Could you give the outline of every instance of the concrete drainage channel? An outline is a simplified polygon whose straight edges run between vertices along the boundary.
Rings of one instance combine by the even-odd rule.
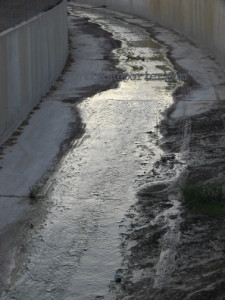
[[[82,134],[79,139],[72,140],[70,146],[43,187],[43,192],[45,196],[39,204],[38,213],[35,211],[31,221],[34,226],[33,231],[23,242],[23,258],[18,265],[18,257],[21,257],[21,248],[15,263],[16,267],[10,282],[2,295],[2,299],[77,299],[155,299],[159,299],[168,292],[167,285],[176,265],[179,246],[181,242],[181,228],[183,212],[176,183],[185,168],[190,149],[190,130],[192,122],[179,122],[175,125],[166,119],[162,123],[163,113],[173,102],[171,94],[175,87],[182,86],[183,82],[173,82],[161,80],[129,80],[116,83],[108,75],[123,70],[129,73],[145,72],[156,73],[162,70],[173,71],[173,66],[166,56],[166,48],[150,37],[148,30],[149,22],[101,8],[82,7],[71,5],[69,11],[71,46],[71,54],[74,60],[57,87],[44,101],[59,103],[76,111],[76,116],[80,115],[83,126]],[[179,142],[173,141],[173,131],[180,133]],[[184,96],[188,97],[191,87],[186,85]],[[114,44],[113,39],[118,40],[112,57],[111,51]],[[111,38],[106,34],[105,30],[113,33]],[[206,108],[202,105],[198,108],[204,112]],[[115,67],[116,57],[119,61],[119,66]],[[87,92],[91,94],[81,102]],[[103,82],[98,87],[100,76]],[[168,134],[167,128],[172,129]],[[38,221],[41,215],[42,222]],[[101,74],[107,74],[106,78]]]

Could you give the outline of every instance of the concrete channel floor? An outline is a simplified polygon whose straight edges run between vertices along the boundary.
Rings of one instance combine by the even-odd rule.
[[[30,205],[29,194],[29,188],[41,179],[43,174],[47,172],[51,173],[55,166],[53,161],[59,153],[61,143],[65,138],[69,138],[71,133],[71,128],[69,124],[73,126],[75,121],[74,117],[79,118],[79,112],[74,105],[79,99],[86,96],[90,96],[96,92],[106,88],[108,82],[102,81],[99,86],[99,78],[95,76],[96,72],[100,74],[105,72],[109,72],[115,69],[114,63],[109,56],[112,48],[120,44],[113,44],[112,39],[108,36],[96,30],[90,29],[90,25],[85,24],[84,19],[80,20],[77,16],[72,14],[70,18],[71,38],[71,52],[72,56],[71,63],[62,80],[57,83],[57,90],[52,92],[45,98],[38,111],[36,111],[15,144],[5,149],[3,157],[1,161],[0,179],[1,185],[1,204],[3,208],[1,211],[1,248],[4,243],[1,259],[7,263],[1,262],[5,269],[5,279],[2,284],[6,285],[10,285],[9,274],[11,273],[11,279],[12,287],[9,297],[17,297],[14,299],[30,299],[31,295],[30,292],[35,294],[37,299],[49,299],[62,295],[62,290],[56,288],[56,282],[48,282],[53,273],[46,272],[44,287],[40,284],[41,278],[36,277],[36,283],[30,281],[38,275],[33,272],[37,262],[32,261],[30,267],[31,277],[29,278],[31,285],[24,289],[23,282],[24,278],[22,276],[16,283],[17,273],[21,266],[27,259],[28,253],[32,253],[26,242],[27,238],[25,234],[21,237],[21,233],[19,229],[15,232],[15,225],[29,231],[33,225],[37,234],[46,235],[51,237],[51,231],[47,231],[51,227],[46,226],[46,231],[42,231],[45,226],[38,223],[43,220],[44,211],[40,204],[39,212],[37,207]],[[208,90],[207,94],[214,98],[216,84],[218,84],[219,92],[215,98],[220,97],[223,93],[220,83],[224,80],[223,73],[218,66],[201,51],[184,41],[180,41],[179,47],[175,47],[173,54],[176,59],[180,58],[179,62],[199,84],[199,88],[194,91],[189,90],[192,94],[193,98],[201,97],[205,99],[204,92],[206,85]],[[65,171],[67,175],[66,162],[72,157],[77,164],[73,169],[74,174],[70,174],[73,179],[78,167],[82,167],[82,156],[78,156],[81,160],[76,162],[76,152],[71,151],[69,156],[66,156],[62,161],[65,165],[65,169],[59,165],[59,172],[49,180],[45,188],[45,193],[52,192],[57,202],[64,197],[61,192],[54,194],[60,186],[56,184],[64,178],[64,183],[66,187],[70,177],[62,177]],[[139,100],[148,99],[149,91],[142,88],[142,94],[136,93],[130,82],[120,90],[119,94],[111,92],[105,95],[104,93],[98,95],[93,101],[96,101],[96,106],[101,114],[103,108],[98,103],[98,101],[109,101],[111,96],[114,101],[127,99],[127,95],[131,95],[130,100],[135,96]],[[85,135],[80,144],[88,148],[91,159],[97,148],[89,149],[87,144],[89,139],[91,144],[96,147],[99,136],[102,134],[105,140],[111,137],[117,139],[115,133],[119,134],[116,130],[108,131],[107,136],[105,131],[97,132],[102,127],[101,120],[96,117],[99,125],[93,124],[93,128],[97,130],[90,134]],[[134,26],[138,24],[148,27],[150,23],[125,14],[115,13],[115,16],[124,18],[133,25],[129,29],[129,25],[125,25],[125,31],[122,35],[114,33],[114,37],[124,42],[124,36],[129,35],[126,30],[134,30]],[[95,210],[95,206],[87,196],[87,192],[91,192],[91,190],[86,190],[85,183],[85,173],[83,173],[84,182],[80,182],[79,189],[81,199],[86,199],[88,205],[94,208],[92,212],[97,219],[98,211]],[[93,123],[88,124],[89,116],[92,121],[95,114],[95,106],[89,106],[88,101],[81,105],[81,111],[86,122],[89,126]],[[162,28],[158,27],[158,34],[161,40],[165,39],[172,44],[177,46],[177,36]],[[97,11],[89,11],[87,6],[87,12],[83,12],[78,8],[74,10],[83,18],[92,18],[96,23],[101,22],[101,16],[96,18]],[[201,65],[201,71],[195,66],[194,59],[190,64],[191,57],[186,59],[186,50],[189,46],[190,53],[193,58],[200,56],[204,58],[204,64]],[[184,112],[191,115],[195,114],[195,109],[186,110],[181,103],[174,115],[177,118],[182,117]],[[77,286],[77,291],[72,282],[68,290],[67,299],[69,299],[80,290],[85,291],[85,286]],[[51,213],[55,216],[57,221],[58,216],[63,214],[63,210],[71,209],[72,196],[70,193],[66,195],[69,200],[66,208],[59,204],[61,211],[60,215],[52,211]],[[162,101],[166,101],[165,106],[172,102],[172,98],[170,94],[165,94],[165,90],[161,86],[163,93],[153,97],[160,96]],[[36,237],[41,249],[46,255],[51,247],[45,248],[44,244]],[[215,70],[215,67],[218,71],[216,76],[211,75],[209,79],[205,74],[209,70]],[[119,154],[122,164],[126,159],[121,159],[127,155],[126,151],[121,150]],[[139,149],[139,154],[146,158],[143,164],[150,158],[146,157],[146,150]],[[87,237],[89,232],[93,232],[92,224],[87,222]],[[150,123],[142,123],[145,130],[153,129]],[[89,165],[92,169],[88,170],[93,177],[97,166]],[[120,57],[121,61],[126,60],[128,54],[121,52]],[[203,111],[209,109],[201,103],[199,106],[199,111]],[[20,247],[16,254],[13,250],[18,243],[20,240]],[[76,249],[70,249],[71,256],[76,256]],[[70,262],[62,266],[66,270],[70,269]],[[105,28],[111,28],[107,22],[100,24]],[[92,196],[98,198],[99,191],[94,191]],[[19,222],[26,219],[26,227],[22,226]],[[140,113],[151,111],[142,108],[142,110],[136,110]],[[87,299],[84,295],[78,295],[77,299]],[[86,249],[78,254],[85,257]],[[97,254],[89,251],[86,257]],[[154,87],[151,92],[159,90],[159,86]],[[77,143],[76,139],[73,145],[72,150],[76,148]],[[51,262],[57,267],[58,259]],[[80,77],[81,74],[88,74],[85,79]],[[43,270],[40,263],[40,274],[44,275]],[[132,127],[128,118],[127,117],[127,123],[131,129]],[[47,205],[54,203],[50,195],[50,200]],[[59,236],[55,235],[52,242],[56,241]],[[119,215],[119,219],[121,219],[126,210]],[[83,202],[81,208],[88,209]],[[108,115],[109,121],[115,111],[112,111],[112,115]],[[109,10],[109,16],[112,17],[113,12]],[[34,292],[29,288],[34,284]],[[91,182],[91,188],[95,187],[94,182]],[[119,166],[115,164],[114,173]],[[138,142],[136,148],[142,148]],[[139,169],[137,175],[134,171],[135,176],[140,176]],[[89,218],[91,216],[91,212],[87,210]],[[81,223],[81,228],[85,227],[85,223]],[[101,175],[101,167],[97,170]],[[99,147],[100,155],[104,156]],[[50,253],[48,259],[54,256]],[[7,299],[7,293],[2,299]],[[22,257],[19,262],[17,261],[18,257]],[[84,244],[82,250],[88,246]],[[8,215],[11,210],[11,214],[10,219]],[[158,271],[163,273],[158,266]],[[137,32],[143,33],[143,29]],[[119,113],[115,114],[119,119]],[[119,212],[119,206],[115,208]],[[87,33],[88,27],[91,32]],[[143,140],[141,144],[144,145],[144,137]],[[68,193],[68,190],[61,190]],[[114,24],[118,25],[114,19]],[[190,93],[186,96],[190,98]],[[12,248],[12,252],[7,250]],[[26,253],[21,256],[21,252]],[[84,270],[87,265],[83,265]],[[64,285],[63,280],[60,284]],[[107,105],[105,114],[107,114]],[[55,251],[54,254],[60,254]],[[93,99],[90,97],[89,102]],[[105,147],[107,152],[108,146]],[[112,198],[116,196],[110,195]],[[79,225],[77,229],[79,233]],[[95,243],[91,239],[90,242]],[[111,270],[112,273],[116,270]],[[124,186],[122,190],[124,193]],[[161,101],[160,105],[162,109]]]

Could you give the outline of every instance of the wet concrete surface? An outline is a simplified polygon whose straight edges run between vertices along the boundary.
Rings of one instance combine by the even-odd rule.
[[[218,175],[216,170],[221,166],[220,174],[223,174],[223,143],[223,122],[215,122],[218,118],[223,120],[224,116],[221,101],[218,108],[211,102],[207,112],[203,104],[199,105],[199,114],[195,116],[192,107],[186,117],[184,107],[171,106],[173,102],[172,91],[183,82],[172,83],[163,81],[129,80],[118,83],[101,75],[123,70],[129,73],[145,72],[156,73],[160,70],[173,70],[173,66],[166,57],[167,49],[149,37],[149,22],[128,15],[117,13],[101,8],[70,6],[69,11],[72,63],[55,90],[46,97],[45,101],[59,101],[74,109],[81,118],[82,131],[78,139],[71,139],[55,170],[43,182],[42,197],[36,204],[36,211],[29,220],[33,227],[32,232],[24,238],[20,246],[15,264],[11,266],[11,276],[2,295],[2,299],[176,299],[223,299],[223,263],[224,258],[223,243],[223,220],[200,215],[193,215],[185,210],[179,192],[179,181],[187,176],[192,177],[196,169],[206,168],[202,173],[211,172],[211,179]],[[196,99],[197,95],[205,96],[201,92],[201,80],[193,71],[189,75],[200,85],[193,91],[187,84],[182,96]],[[212,161],[205,153],[205,148],[217,151],[212,173]],[[117,272],[123,276],[120,284],[114,283],[114,276]],[[113,52],[120,65],[115,67],[116,61],[111,54],[111,48],[122,46]],[[165,35],[165,29],[154,27],[161,38]],[[212,124],[198,136],[199,131],[205,123]],[[208,138],[216,130],[215,140]],[[212,96],[215,90],[211,86],[209,90]],[[202,142],[202,147],[198,147],[199,138]],[[85,98],[84,90],[90,96]],[[203,251],[198,250],[200,242]],[[93,22],[88,24],[87,17]],[[111,37],[104,30],[111,32]],[[119,42],[113,42],[112,37]],[[213,106],[215,110],[208,110]]]
[[[56,89],[55,85],[38,107],[34,109],[29,116],[12,136],[1,148],[0,153],[0,174],[1,190],[0,194],[1,208],[0,215],[1,223],[0,248],[1,254],[0,258],[1,270],[1,289],[10,282],[10,273],[13,280],[16,273],[27,257],[27,249],[32,241],[28,239],[34,232],[33,228],[36,223],[40,223],[44,220],[49,205],[51,205],[49,201],[31,201],[29,198],[29,188],[37,186],[43,186],[58,164],[63,155],[65,155],[74,143],[74,139],[79,138],[84,133],[84,125],[80,119],[79,111],[75,103],[84,98],[94,94],[98,91],[106,89],[110,86],[116,86],[116,83],[109,80],[106,82],[100,82],[91,77],[89,81],[80,80],[76,78],[79,74],[80,70],[88,70],[91,76],[95,71],[96,66],[100,72],[113,67],[115,63],[110,51],[120,44],[112,39],[110,35],[96,27],[96,34],[100,34],[99,38],[95,40],[93,33],[93,28],[90,27],[90,35],[87,31],[88,19],[80,19],[80,25],[78,20],[74,18],[73,22],[76,35],[74,38],[71,34],[71,53],[66,66],[65,74],[60,77],[56,83],[60,91],[57,95],[53,93]],[[98,53],[98,59],[93,60],[92,71],[85,59],[74,61],[74,56],[78,57],[82,47],[84,58],[93,57]],[[102,57],[107,54],[108,56],[107,62],[102,61]],[[71,78],[71,73],[77,71]],[[95,48],[89,46],[91,45],[95,45]]]

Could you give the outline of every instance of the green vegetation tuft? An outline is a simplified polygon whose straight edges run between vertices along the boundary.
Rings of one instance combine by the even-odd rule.
[[[29,188],[29,198],[33,200],[37,200],[39,191],[40,191],[40,188],[36,185],[32,186]]]
[[[133,71],[138,71],[143,70],[143,66],[138,66],[134,65],[136,66],[132,66]]]
[[[221,184],[199,185],[197,185],[186,183],[181,188],[182,195],[186,205],[188,209],[189,209],[195,212],[200,212],[213,215],[225,215],[225,204],[223,191],[222,186]]]
[[[138,55],[137,57],[136,55],[136,57],[130,54],[128,54],[127,57],[126,61],[142,60],[142,57]]]

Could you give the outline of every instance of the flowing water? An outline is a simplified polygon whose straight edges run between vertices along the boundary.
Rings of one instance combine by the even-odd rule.
[[[62,160],[47,184],[49,203],[53,203],[50,208],[45,222],[39,226],[33,236],[33,243],[29,255],[29,260],[25,265],[19,277],[4,299],[41,299],[45,300],[56,299],[75,300],[100,299],[113,299],[114,275],[121,266],[122,256],[120,250],[120,234],[123,233],[126,214],[130,206],[136,202],[136,194],[145,174],[151,169],[153,162],[163,153],[150,141],[149,132],[157,132],[157,125],[161,117],[161,112],[172,103],[171,91],[167,82],[158,80],[146,81],[144,77],[140,80],[131,80],[121,81],[117,89],[110,89],[84,100],[79,105],[82,121],[85,125],[85,132],[81,139],[74,141],[74,145]],[[87,17],[93,22],[100,24],[103,29],[110,31],[115,39],[122,41],[122,47],[114,51],[120,62],[119,67],[129,73],[163,73],[159,70],[165,68],[172,71],[172,66],[165,57],[163,47],[150,38],[145,30],[117,19],[110,14],[106,16],[99,10],[93,11],[76,7],[70,7],[70,18]]]

